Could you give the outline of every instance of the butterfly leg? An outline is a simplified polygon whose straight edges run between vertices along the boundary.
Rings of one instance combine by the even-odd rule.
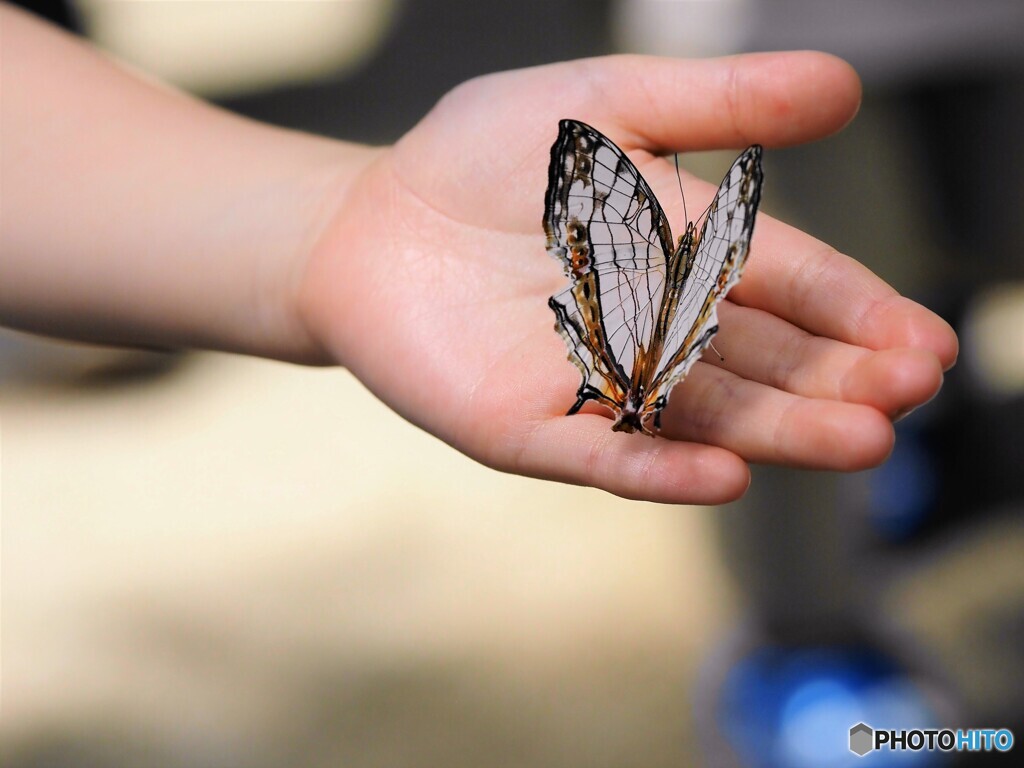
[[[587,401],[594,400],[603,404],[607,404],[609,400],[604,394],[591,387],[583,385],[577,393],[578,397],[576,401],[569,410],[566,415],[572,415],[578,412]]]
[[[664,396],[660,396],[654,403],[654,417],[653,424],[656,430],[660,430],[662,426],[661,420],[664,407],[667,405],[667,398]]]
[[[566,415],[572,415],[578,412],[586,402],[592,400],[608,408],[614,415],[618,416],[621,411],[616,401],[597,389],[588,386],[579,390],[577,399]]]
[[[592,398],[585,395],[581,395],[565,415],[573,415],[578,412],[585,403]]]

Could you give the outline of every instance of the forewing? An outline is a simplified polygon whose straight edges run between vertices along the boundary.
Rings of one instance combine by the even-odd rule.
[[[548,251],[561,261],[573,285],[549,301],[558,319],[558,327],[584,379],[579,392],[581,398],[603,396],[621,401],[642,351],[649,349],[665,287],[666,263],[672,240],[666,217],[645,180],[624,153],[597,130],[574,120],[561,120],[557,139],[552,147],[544,219]]]
[[[681,285],[669,288],[679,292],[675,315],[669,324],[656,374],[646,401],[659,409],[664,406],[673,385],[683,378],[708,345],[718,327],[716,306],[739,280],[748,255],[750,240],[760,199],[763,176],[761,166],[761,146],[753,145],[740,155],[727,173],[709,209],[700,235],[689,258]]]

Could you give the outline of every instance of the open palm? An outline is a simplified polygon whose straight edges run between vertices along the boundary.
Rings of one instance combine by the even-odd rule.
[[[677,150],[788,144],[819,138],[840,128],[856,111],[860,87],[848,65],[820,53],[752,55],[704,62],[615,56],[481,77],[456,89],[394,147],[381,152],[338,201],[335,220],[311,252],[301,291],[309,323],[325,348],[395,410],[465,453],[500,470],[595,486],[632,498],[695,503],[725,502],[741,495],[749,483],[748,461],[842,470],[862,469],[884,460],[893,445],[891,418],[930,399],[957,355],[956,337],[940,318],[894,292],[859,264],[785,224],[759,216],[744,278],[719,309],[721,330],[714,343],[725,359],[708,355],[675,390],[663,419],[662,439],[614,432],[600,407],[568,418],[580,377],[556,332],[547,299],[567,284],[559,264],[545,254],[541,221],[548,155],[560,118],[572,117],[598,127],[628,153],[660,198],[677,234],[685,224],[672,165],[658,155]],[[714,187],[695,180],[686,184],[693,209],[710,200]]]

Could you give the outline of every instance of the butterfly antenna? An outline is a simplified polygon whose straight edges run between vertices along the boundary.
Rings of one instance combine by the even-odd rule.
[[[709,342],[709,344],[711,348],[719,357],[721,362],[724,362],[725,360],[724,356],[720,353],[714,345],[713,342]]]
[[[677,180],[684,208],[684,217],[686,222],[689,223],[689,219],[686,207],[685,195],[683,191],[679,162],[679,155],[677,152],[674,156],[674,160],[677,173]]]

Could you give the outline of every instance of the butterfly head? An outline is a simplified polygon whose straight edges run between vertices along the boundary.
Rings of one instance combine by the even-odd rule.
[[[692,249],[693,243],[696,236],[696,224],[693,222],[688,222],[685,233],[679,236],[677,247],[680,251],[688,250]]]

